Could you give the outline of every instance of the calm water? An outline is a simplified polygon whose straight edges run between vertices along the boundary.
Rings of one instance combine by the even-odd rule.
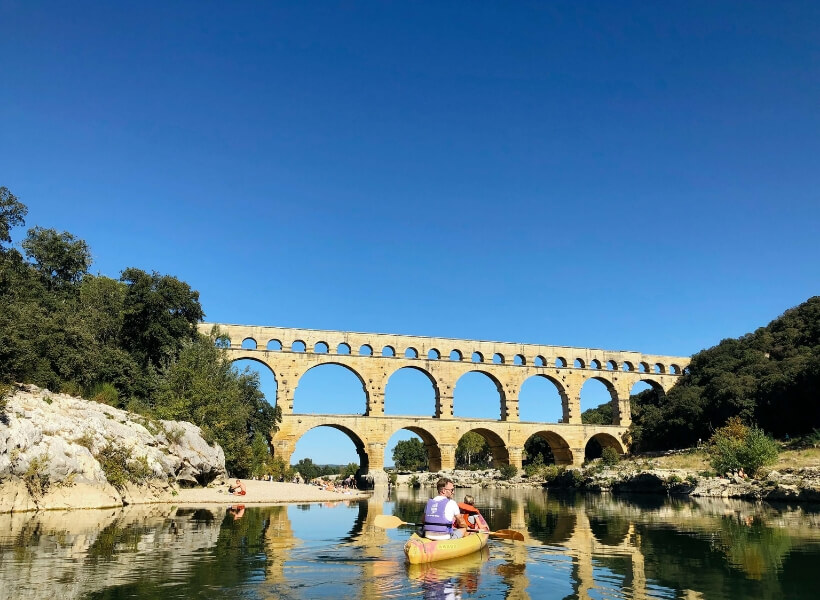
[[[535,598],[818,599],[817,573],[820,566],[820,513],[817,508],[759,505],[730,501],[691,502],[650,497],[562,496],[536,491],[473,490],[476,501],[493,529],[514,528],[525,534],[526,543],[491,540],[485,552],[461,560],[422,568],[405,565],[402,547],[412,528],[381,530],[370,526],[376,514],[396,514],[408,522],[418,519],[429,490],[376,491],[371,501],[246,508],[241,514],[215,508],[134,507],[121,510],[60,512],[0,516],[0,599],[69,598],[109,599],[236,598]]]

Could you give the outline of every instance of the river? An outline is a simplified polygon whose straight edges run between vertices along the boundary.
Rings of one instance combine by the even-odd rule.
[[[394,514],[406,521],[417,521],[430,490],[376,490],[370,500],[334,503],[255,507],[233,510],[214,507],[137,506],[109,510],[0,514],[0,598],[17,600],[77,598],[104,599],[245,598],[249,599],[376,598],[541,598],[798,599],[816,599],[820,558],[820,507],[767,505],[725,500],[678,500],[652,496],[557,495],[539,490],[456,489],[458,500],[469,490],[493,529],[517,529],[527,537],[524,542],[491,540],[484,552],[458,561],[423,567],[405,565],[402,547],[412,527],[384,530],[371,526],[377,514]]]

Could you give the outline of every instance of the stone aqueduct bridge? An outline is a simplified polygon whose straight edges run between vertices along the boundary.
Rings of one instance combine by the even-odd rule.
[[[627,430],[630,423],[630,392],[635,383],[644,381],[663,394],[673,386],[689,363],[688,357],[648,355],[635,352],[399,335],[204,323],[198,329],[208,335],[214,326],[231,342],[227,349],[230,360],[251,359],[269,367],[277,383],[276,401],[284,417],[273,439],[274,453],[288,463],[298,440],[310,429],[327,425],[343,432],[353,441],[360,458],[361,474],[377,480],[384,479],[384,450],[391,436],[401,429],[408,429],[423,439],[431,471],[454,468],[457,442],[470,430],[483,435],[491,449],[494,465],[511,464],[521,469],[525,441],[536,434],[550,444],[557,464],[578,466],[583,462],[586,445],[593,439],[622,453],[628,448]],[[326,364],[340,365],[352,371],[361,383],[367,400],[360,415],[294,414],[294,395],[300,379],[310,368]],[[435,413],[429,417],[384,415],[384,392],[390,376],[403,367],[418,370],[431,381],[435,396]],[[453,395],[457,379],[469,372],[482,372],[494,382],[500,396],[499,419],[458,418],[453,416]],[[563,417],[559,423],[520,422],[519,415],[519,393],[524,382],[532,376],[546,378],[554,384],[562,400]],[[589,378],[604,383],[612,399],[613,423],[608,425],[581,425],[580,390]]]

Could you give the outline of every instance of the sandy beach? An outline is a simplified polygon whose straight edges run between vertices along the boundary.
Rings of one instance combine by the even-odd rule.
[[[248,494],[241,496],[233,495],[227,492],[227,485],[216,488],[203,488],[181,489],[178,495],[173,498],[173,503],[178,504],[272,504],[302,502],[314,502],[337,501],[366,498],[370,495],[366,492],[351,490],[333,492],[324,490],[314,485],[304,484],[272,482],[241,479]],[[235,479],[230,481],[235,484]]]

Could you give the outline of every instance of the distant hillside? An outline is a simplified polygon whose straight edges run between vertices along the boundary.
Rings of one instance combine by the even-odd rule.
[[[689,372],[665,397],[648,390],[633,397],[633,432],[634,446],[642,450],[692,447],[699,439],[708,440],[715,428],[723,425],[730,416],[740,416],[746,423],[754,423],[776,437],[805,435],[820,427],[820,296],[816,296],[791,309],[767,325],[737,339],[725,339],[715,346],[695,354],[689,366]]]

